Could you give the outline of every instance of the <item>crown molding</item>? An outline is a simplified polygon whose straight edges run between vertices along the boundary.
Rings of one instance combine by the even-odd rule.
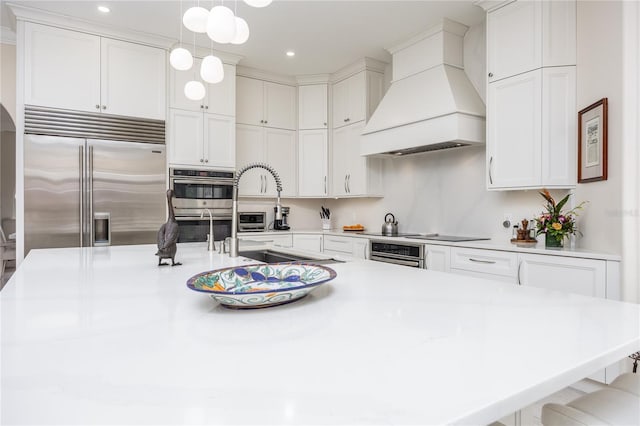
[[[130,30],[116,29],[105,25],[60,14],[43,11],[39,9],[24,6],[13,3],[8,3],[7,5],[18,20],[53,26],[117,39],[143,44],[168,50],[170,46],[174,44],[177,40],[148,33]]]
[[[330,78],[330,74],[314,74],[312,75],[306,75],[296,76],[296,78],[298,85],[328,84]]]
[[[2,26],[1,28],[0,26],[0,43],[14,45],[16,44],[16,35],[15,31],[8,27],[6,27]]]
[[[237,66],[236,71],[236,75],[268,81],[276,83],[288,85],[297,86],[297,81],[295,77],[281,75],[258,69],[244,66]]]
[[[343,80],[357,73],[365,70],[377,72],[384,74],[387,64],[386,62],[380,61],[372,58],[364,57],[349,65],[337,71],[330,76],[330,81],[333,83]]]
[[[240,55],[239,55],[215,49],[207,48],[196,46],[194,56],[198,58],[204,58],[212,53],[220,58],[222,62],[231,65],[236,65],[245,57]],[[175,42],[169,48],[171,51],[175,48],[180,46],[180,42]],[[182,47],[183,47],[192,52],[193,49],[188,45],[186,43],[182,43]]]
[[[515,1],[516,0],[474,0],[473,5],[477,6],[483,9],[488,12],[491,11],[508,3]]]
[[[443,17],[442,22],[412,37],[411,38],[386,49],[392,55],[401,50],[402,50],[423,40],[441,32],[447,32],[463,38],[469,27],[458,22]]]

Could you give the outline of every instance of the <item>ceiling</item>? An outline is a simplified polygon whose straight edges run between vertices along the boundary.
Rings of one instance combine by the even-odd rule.
[[[276,0],[266,8],[253,8],[240,1],[226,0],[225,5],[236,9],[236,14],[248,22],[251,34],[248,42],[243,45],[214,45],[215,49],[244,56],[240,64],[284,75],[301,75],[331,73],[365,56],[389,62],[391,56],[384,49],[408,38],[438,23],[444,17],[472,26],[484,20],[484,11],[469,1],[458,0],[438,1],[401,1],[293,0]],[[180,1],[28,1],[14,0],[10,2],[121,28],[130,29],[176,39],[180,38]],[[2,26],[11,26],[5,0],[2,0]],[[196,38],[196,45],[209,48],[210,42],[206,35],[200,33]],[[193,43],[193,33],[183,28],[183,40],[187,47]],[[204,0],[199,3],[208,9],[214,4],[220,4],[221,0]],[[107,5],[112,10],[108,15],[97,11],[97,5]],[[183,0],[182,5],[183,11],[197,2],[192,0]],[[290,58],[285,56],[285,50],[294,50],[297,56]]]

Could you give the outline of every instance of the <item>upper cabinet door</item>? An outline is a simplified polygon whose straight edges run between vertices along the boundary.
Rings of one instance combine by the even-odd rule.
[[[204,142],[203,146],[205,165],[231,169],[235,169],[235,121],[233,117],[210,114],[204,114]]]
[[[235,116],[236,112],[236,71],[234,65],[223,64],[224,74],[224,78],[221,82],[214,84],[205,84],[207,92],[205,108],[205,112],[231,116]]]
[[[367,94],[367,90],[366,71],[362,71],[354,75],[348,79],[348,114],[349,124],[365,120],[367,112],[366,104]]]
[[[500,117],[487,121],[487,177],[488,188],[540,187],[541,175],[542,83],[542,69],[529,72],[489,84],[487,112],[489,117]]]
[[[59,108],[93,112],[100,111],[100,37],[31,23],[25,23],[25,104],[55,107]]]
[[[490,82],[532,70],[542,66],[542,6],[541,1],[535,1],[519,1],[510,3],[500,8],[490,12],[487,16],[488,73]]]
[[[265,106],[264,121],[264,126],[275,128],[296,130],[296,87],[269,82],[264,82],[264,102]]]
[[[264,125],[264,114],[263,81],[246,77],[238,76],[236,79],[236,94],[237,98],[236,107],[236,120],[238,124]]]
[[[349,112],[348,103],[349,105],[349,80],[345,79],[337,83],[332,86],[332,106],[333,128],[337,128],[349,124],[348,118]]]
[[[327,88],[327,84],[315,84],[317,85],[300,86],[298,90],[299,126],[299,130],[323,129],[327,129],[327,101],[328,95]]]
[[[299,135],[298,151],[299,159],[298,163],[299,169],[299,173],[298,192],[300,196],[328,196],[328,139],[327,130],[318,129],[316,130],[300,130]]]
[[[275,169],[281,179],[282,187],[282,191],[281,195],[284,197],[293,197],[297,195],[297,161],[296,138],[296,132],[294,131],[279,129],[264,129],[264,136],[265,158],[266,162]],[[268,171],[265,175],[265,189],[264,194],[273,197],[277,194],[275,181]]]
[[[155,119],[164,120],[166,112],[166,55],[165,50],[117,40],[102,38],[102,58],[101,89],[102,110],[106,113]]]
[[[557,66],[576,65],[577,35],[576,27],[577,23],[576,8],[576,1],[542,1],[542,67]]]
[[[198,58],[194,58],[194,64],[191,70],[183,71],[176,70],[170,66],[170,107],[193,111],[204,111],[205,100],[194,101],[187,98],[184,93],[184,88],[187,82],[194,80],[194,77],[199,79],[199,71],[202,60]]]
[[[261,162],[265,162],[265,145],[263,139],[263,134],[264,130],[263,127],[238,124],[236,127],[236,168],[239,169],[246,166],[251,163]],[[264,169],[255,168],[246,171],[239,183],[239,196],[260,196],[264,194],[265,190],[265,182]]]
[[[203,114],[198,111],[188,111],[176,109],[170,109],[170,115],[169,128],[170,132],[169,143],[169,163],[181,165],[194,165],[192,166],[204,165],[203,138]]]

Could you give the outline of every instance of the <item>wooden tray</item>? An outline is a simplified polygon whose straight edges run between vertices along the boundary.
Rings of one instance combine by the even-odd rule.
[[[346,232],[361,232],[365,230],[365,228],[364,227],[358,228],[345,228],[343,225],[343,231]]]
[[[534,244],[538,242],[536,239],[528,239],[524,240],[512,239],[509,241],[514,244]]]

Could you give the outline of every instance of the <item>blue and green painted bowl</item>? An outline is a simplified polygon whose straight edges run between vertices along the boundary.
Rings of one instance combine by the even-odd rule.
[[[225,307],[237,309],[246,309],[270,307],[289,303],[300,299],[322,284],[334,279],[337,275],[333,269],[320,265],[299,262],[292,263],[256,264],[231,267],[200,273],[190,278],[187,282],[187,287],[193,290],[209,294],[211,298],[219,302]]]

